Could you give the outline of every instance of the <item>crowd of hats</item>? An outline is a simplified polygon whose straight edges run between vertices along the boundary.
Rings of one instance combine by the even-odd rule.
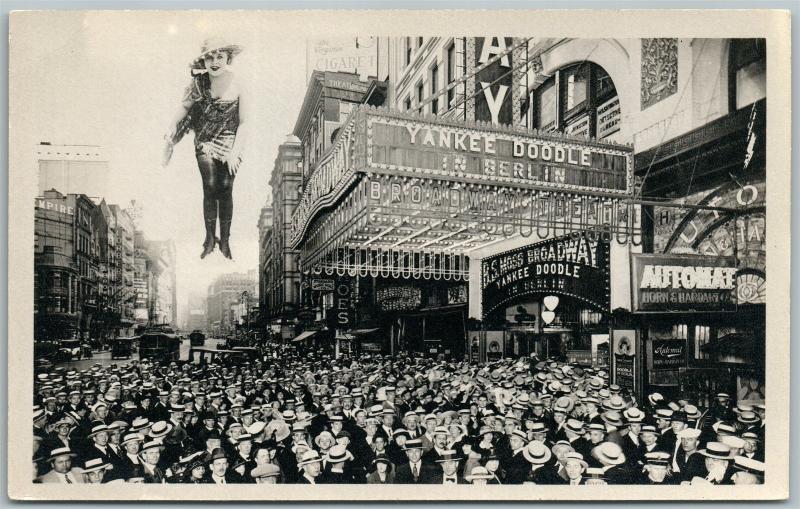
[[[638,402],[631,392],[610,382],[608,372],[552,360],[540,361],[533,356],[480,364],[406,356],[366,356],[336,360],[314,354],[246,362],[240,365],[138,362],[93,367],[82,371],[59,368],[36,375],[33,418],[34,438],[33,478],[37,482],[253,483],[600,484],[722,484],[763,483],[764,475],[765,406],[737,401],[725,392],[712,394],[707,405],[688,397],[666,398],[655,392]]]

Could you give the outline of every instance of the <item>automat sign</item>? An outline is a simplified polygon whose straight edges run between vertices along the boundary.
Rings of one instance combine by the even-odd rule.
[[[572,297],[604,310],[609,307],[609,244],[601,239],[581,235],[559,237],[483,259],[481,269],[484,317],[500,306],[520,296],[538,293],[553,293]]]
[[[696,255],[678,255],[638,254],[632,257],[635,290],[633,296],[634,311],[643,312],[696,311],[734,311],[736,307],[736,273],[735,260],[730,257],[711,257]]]

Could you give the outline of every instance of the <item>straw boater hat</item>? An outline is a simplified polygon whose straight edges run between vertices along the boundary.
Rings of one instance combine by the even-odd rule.
[[[709,442],[706,446],[706,448],[699,451],[701,455],[711,458],[720,459],[731,460],[730,454],[731,450],[729,446],[723,443],[719,442]]]
[[[527,461],[533,464],[539,465],[547,463],[550,459],[552,455],[551,451],[541,442],[533,439],[523,450],[523,455]]]
[[[626,462],[626,458],[620,446],[612,442],[603,442],[592,449],[591,454],[594,458],[604,465],[620,465]]]
[[[59,457],[64,456],[74,457],[78,455],[71,451],[70,447],[59,447],[61,448],[56,448],[51,451],[49,456],[46,460],[51,461]]]
[[[227,51],[231,56],[235,56],[243,51],[243,47],[228,40],[223,37],[212,37],[205,40],[202,44],[200,54],[196,57],[192,63],[192,65],[197,64],[204,59],[205,56],[216,51]]]
[[[318,462],[322,462],[322,459],[317,451],[313,450],[309,450],[304,453],[303,454],[300,461],[298,463],[298,468],[309,464]]]
[[[102,470],[109,470],[114,468],[110,463],[105,463],[102,458],[94,458],[86,461],[83,467],[79,469],[83,473],[88,473],[97,471]]]

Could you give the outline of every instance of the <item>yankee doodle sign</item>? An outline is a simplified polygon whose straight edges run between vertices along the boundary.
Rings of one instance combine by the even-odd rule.
[[[736,307],[736,269],[734,259],[729,257],[710,257],[698,255],[634,254],[632,258],[633,279],[634,283],[633,302],[634,311],[643,312],[697,311],[734,311]]]

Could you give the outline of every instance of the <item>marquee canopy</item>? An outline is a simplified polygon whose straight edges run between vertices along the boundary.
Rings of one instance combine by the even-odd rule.
[[[633,149],[629,146],[605,143],[555,133],[543,134],[523,129],[405,113],[364,106],[354,109],[331,147],[312,172],[292,219],[291,245],[300,251],[303,271],[420,278],[467,279],[469,252],[517,235],[535,239],[585,232],[623,243],[641,241],[639,210],[633,203]]]

